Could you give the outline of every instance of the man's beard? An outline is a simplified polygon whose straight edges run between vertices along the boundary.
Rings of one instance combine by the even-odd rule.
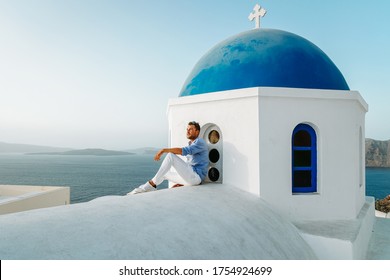
[[[187,135],[187,139],[192,141],[196,139],[197,137],[191,135]]]

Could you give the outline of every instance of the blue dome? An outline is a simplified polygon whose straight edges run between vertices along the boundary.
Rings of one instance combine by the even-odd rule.
[[[218,91],[255,87],[279,87],[343,90],[350,90],[342,74],[328,56],[311,42],[297,35],[284,31],[272,29],[254,29],[229,38],[215,46],[199,60],[185,82],[179,96],[186,96]]]

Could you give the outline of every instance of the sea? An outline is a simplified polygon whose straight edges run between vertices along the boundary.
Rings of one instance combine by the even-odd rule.
[[[71,203],[77,203],[89,201],[101,196],[116,195],[124,195],[153,177],[161,163],[153,160],[154,154],[141,154],[114,156],[98,156],[56,155],[38,155],[16,154],[0,154],[0,185],[26,185],[49,186],[66,186],[70,187],[70,196]],[[167,188],[168,184],[163,184],[158,188]]]
[[[161,164],[153,160],[153,154],[140,154],[116,156],[95,156],[37,155],[15,154],[0,154],[0,185],[27,185],[50,186],[66,186],[70,187],[71,203],[75,203],[86,202],[102,196],[124,195],[153,177]],[[366,195],[375,197],[375,199],[381,199],[390,194],[390,168],[366,168]],[[165,183],[158,188],[166,188],[168,183]]]

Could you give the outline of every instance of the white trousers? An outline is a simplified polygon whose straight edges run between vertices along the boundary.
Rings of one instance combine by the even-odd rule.
[[[168,153],[164,159],[157,173],[151,180],[157,185],[161,184],[164,180],[168,180],[173,183],[177,184],[181,184],[185,186],[192,185],[198,185],[201,183],[201,179],[197,173],[193,169],[190,164],[189,164],[176,155],[172,153]],[[171,168],[173,169],[171,172]]]

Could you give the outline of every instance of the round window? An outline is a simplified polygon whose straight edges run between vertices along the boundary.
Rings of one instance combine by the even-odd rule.
[[[219,162],[218,161],[220,158],[220,154],[217,149],[212,149],[211,151],[210,149],[209,156],[209,160],[213,163]]]
[[[218,143],[218,142],[220,138],[220,136],[218,132],[219,131],[213,130],[209,133],[208,137],[209,141],[212,144],[214,144]]]
[[[218,180],[220,176],[220,172],[215,168],[213,167],[209,169],[208,175],[209,179],[213,182],[218,181]]]

